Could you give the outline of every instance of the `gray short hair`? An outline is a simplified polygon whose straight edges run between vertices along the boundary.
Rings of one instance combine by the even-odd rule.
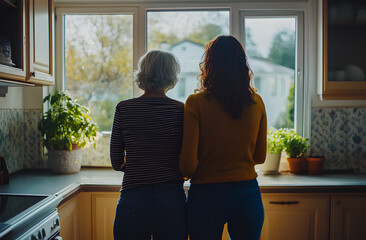
[[[158,50],[151,50],[141,57],[138,63],[138,70],[134,73],[134,77],[137,84],[140,89],[147,91],[166,91],[173,88],[176,84],[178,80],[178,76],[177,76],[180,72],[180,67],[179,63],[177,59],[172,53],[164,51]]]

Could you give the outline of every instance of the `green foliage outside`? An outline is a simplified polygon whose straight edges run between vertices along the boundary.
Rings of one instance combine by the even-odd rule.
[[[270,50],[268,58],[268,60],[277,64],[288,67],[288,68],[295,69],[295,46],[296,42],[295,39],[295,35],[293,32],[285,31],[287,30],[282,30],[274,36]]]
[[[295,43],[296,45],[295,37],[295,33],[284,30],[282,30],[275,35],[273,39],[272,44],[268,58],[268,60],[277,64],[288,67],[288,68],[295,69]],[[295,83],[293,82],[290,87],[289,91],[287,107],[285,112],[282,112],[276,121],[275,126],[277,128],[294,128],[294,123],[295,89]]]
[[[120,15],[93,15],[75,16],[67,15],[65,19],[66,28],[65,37],[65,75],[66,89],[83,105],[90,109],[90,115],[98,124],[100,131],[111,131],[115,106],[119,101],[133,97],[133,85],[132,81],[133,63],[133,37],[132,16]],[[159,48],[163,42],[172,45],[186,39],[204,45],[212,39],[223,32],[222,26],[202,20],[197,27],[180,34],[173,32],[163,33],[157,24],[154,28],[148,29],[149,49]],[[288,32],[282,31],[274,36],[268,60],[280,65],[286,66],[294,69],[295,45],[295,34]],[[286,113],[282,113],[275,126],[277,128],[285,127],[293,129],[294,109],[294,84],[290,87],[289,101]],[[263,58],[257,49],[254,41],[252,41],[250,32],[247,32],[246,45],[246,50],[251,57]],[[159,19],[150,18],[149,24],[159,23]],[[85,29],[88,25],[88,34],[82,34]]]
[[[65,80],[67,89],[71,94],[77,98],[79,102],[89,108],[91,117],[97,122],[101,131],[111,131],[113,119],[116,104],[122,100],[128,99],[133,97],[133,85],[132,81],[133,63],[132,39],[133,35],[132,26],[132,17],[109,15],[87,15],[82,17],[76,15],[75,19],[71,16],[67,16],[66,22],[67,26],[65,36]],[[164,34],[158,29],[149,32],[149,49],[159,48],[162,42],[172,45],[186,39],[196,42],[203,45],[213,38],[222,33],[221,27],[211,23],[203,23],[193,31],[179,37],[175,33]],[[90,27],[88,35],[78,34],[83,31],[84,26]],[[155,19],[151,19],[152,23],[159,20]]]
[[[207,44],[210,41],[217,36],[222,34],[222,28],[215,24],[210,23],[202,25],[200,27],[188,36],[188,39],[192,41],[200,44],[203,45]]]
[[[254,58],[264,59],[261,53],[258,51],[256,43],[253,41],[252,36],[251,29],[247,29],[245,33],[246,34],[245,39],[245,43],[244,48],[247,55]]]
[[[278,130],[275,130],[271,127],[267,132],[267,153],[276,154],[278,154],[282,152],[284,148],[283,141],[284,141],[283,137],[283,131],[282,129]]]
[[[275,124],[275,128],[294,128],[294,117],[295,97],[295,84],[293,81],[290,86],[289,92],[287,105],[286,107],[286,111],[281,113],[277,119]]]
[[[295,158],[304,157],[304,155],[307,151],[309,146],[307,143],[308,139],[302,137],[293,130],[284,129],[280,129],[280,133],[282,136],[283,141],[284,149],[289,158]]]
[[[82,104],[89,108],[91,117],[97,122],[101,131],[110,131],[111,129],[115,107],[118,102],[132,97],[133,93],[132,74],[133,70],[132,21],[132,17],[121,16],[117,15],[88,15],[83,17],[77,16],[67,16],[66,22],[68,27],[65,35],[65,80],[67,90]],[[89,26],[88,35],[78,34],[83,31],[85,26]]]
[[[72,99],[68,92],[57,92],[53,95],[49,95],[44,98],[43,102],[48,102],[49,106],[49,110],[44,114],[38,125],[38,129],[41,133],[44,145],[50,150],[63,150],[67,149],[71,151],[73,144],[77,144],[80,148],[86,146],[94,142],[97,138],[98,127],[92,120],[88,114],[90,110],[79,104],[76,100]]]

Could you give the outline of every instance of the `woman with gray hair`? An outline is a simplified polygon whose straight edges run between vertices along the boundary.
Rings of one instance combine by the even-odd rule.
[[[144,92],[143,96],[119,102],[116,107],[112,131],[110,150],[111,163],[114,170],[124,172],[120,198],[117,205],[114,226],[114,238],[128,240],[134,239],[141,240],[159,239],[163,240],[174,239],[180,240],[187,239],[185,207],[185,195],[183,187],[183,180],[178,165],[182,139],[184,104],[167,97],[166,92],[174,87],[178,80],[177,76],[180,71],[180,66],[174,55],[168,52],[154,50],[148,52],[139,60],[138,69],[135,73],[135,80],[137,84]]]

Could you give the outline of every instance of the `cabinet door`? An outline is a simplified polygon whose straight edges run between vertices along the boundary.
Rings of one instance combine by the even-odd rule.
[[[80,202],[79,195],[76,195],[76,196],[72,198],[60,206],[59,205],[58,210],[60,221],[60,236],[64,239],[70,240],[74,240],[83,239],[81,235],[80,226],[81,223],[80,218]]]
[[[287,240],[327,240],[329,235],[329,197],[325,196],[310,196],[282,195],[262,194],[263,202],[265,213],[265,218],[261,236],[261,240],[272,240],[276,239]]]
[[[331,225],[330,240],[357,240],[366,239],[366,231],[365,227],[366,219],[366,195],[360,196],[355,195],[351,196],[336,196],[332,197],[331,204]]]
[[[26,40],[26,1],[19,0],[14,3],[11,1],[6,1],[0,0],[0,22],[2,23],[0,29],[0,42],[2,51],[0,54],[0,79],[6,79],[20,81],[25,81],[26,79]]]
[[[53,0],[29,0],[29,43],[28,47],[29,53],[29,68],[30,70],[27,77],[29,82],[47,85],[54,85],[53,55],[54,47],[53,40],[54,32],[54,15]]]
[[[92,194],[91,198],[92,202],[92,206],[93,212],[92,211],[93,227],[93,239],[104,240],[113,240],[113,227],[115,215],[116,208],[120,194],[119,192],[117,193],[104,193]]]
[[[366,5],[366,1],[350,0],[323,0],[323,7],[323,70],[322,99],[366,99],[366,63],[365,58],[366,44],[366,30],[365,12]]]

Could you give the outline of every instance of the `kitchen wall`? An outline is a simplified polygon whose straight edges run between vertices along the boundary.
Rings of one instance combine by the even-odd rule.
[[[31,88],[27,87],[9,87],[7,96],[0,98],[0,154],[4,156],[10,173],[16,172],[25,168],[45,168],[45,161],[42,156],[41,136],[37,129],[38,122],[42,115],[42,101],[43,87],[37,87]]]
[[[311,155],[326,156],[325,169],[334,170],[341,170],[352,169],[358,172],[366,172],[366,108],[335,108],[337,107],[324,108],[312,107],[311,140]]]
[[[360,172],[366,172],[366,101],[321,101],[317,94],[317,83],[321,83],[321,47],[321,38],[316,34],[321,34],[321,28],[317,16],[321,11],[320,7],[321,2],[317,0],[309,0],[309,6],[310,12],[308,16],[310,32],[306,55],[309,59],[308,63],[309,72],[305,74],[308,93],[307,99],[311,99],[311,116],[304,121],[311,122],[310,130],[311,146],[310,155],[322,155],[326,156],[325,168],[331,170],[340,170],[353,169]],[[37,129],[37,125],[42,113],[42,97],[47,94],[47,87],[23,88],[12,87],[5,98],[0,98],[0,154],[5,156],[10,173],[27,168],[47,168],[47,161],[42,155],[41,137]],[[106,135],[100,139],[95,151],[92,147],[83,151],[83,165],[109,166],[109,136]],[[63,0],[56,0],[56,2],[63,2]]]

